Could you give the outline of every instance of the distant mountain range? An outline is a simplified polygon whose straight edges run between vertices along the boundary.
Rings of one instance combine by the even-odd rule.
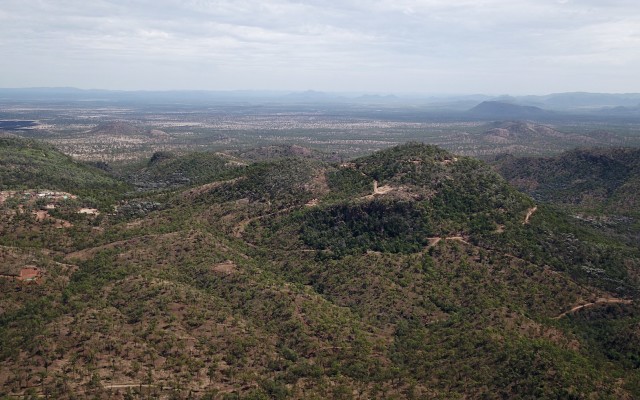
[[[622,94],[578,92],[517,96],[493,96],[480,94],[466,95],[393,94],[387,93],[327,92],[311,90],[303,91],[257,91],[248,90],[226,91],[193,90],[155,91],[122,91],[91,89],[64,88],[0,88],[0,101],[91,101],[163,103],[174,103],[196,104],[222,102],[294,103],[321,103],[391,105],[417,105],[430,109],[465,111],[471,109],[473,113],[482,114],[515,112],[519,115],[509,117],[549,115],[549,112],[594,113],[601,115],[640,116],[640,93],[626,93]]]
[[[524,96],[515,98],[516,103],[524,105],[537,105],[542,107],[554,109],[596,108],[622,106],[629,107],[638,107],[640,104],[640,94],[636,93],[617,94],[601,93],[573,92],[568,93],[558,93],[541,96]]]

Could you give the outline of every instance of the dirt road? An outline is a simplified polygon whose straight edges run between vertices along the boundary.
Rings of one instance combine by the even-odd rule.
[[[567,311],[562,313],[552,319],[559,319],[567,315],[575,312],[584,308],[592,307],[597,304],[607,304],[605,303],[614,304],[614,303],[621,304],[631,304],[632,300],[613,298],[600,298],[595,301],[574,307]]]
[[[531,217],[537,210],[537,206],[533,206],[535,207],[531,208],[528,210],[524,220],[523,225],[526,224],[528,224]]]

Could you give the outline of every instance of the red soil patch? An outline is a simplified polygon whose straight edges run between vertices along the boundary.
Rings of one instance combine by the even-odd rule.
[[[37,281],[41,276],[41,271],[36,267],[25,267],[20,270],[20,274],[18,278],[18,280],[25,281]]]
[[[33,212],[34,215],[37,222],[42,222],[46,220],[52,220],[56,228],[68,228],[74,225],[65,220],[55,218],[51,217],[47,210],[39,210]]]
[[[319,203],[319,201],[316,197],[305,204],[306,207],[313,207],[318,205]]]
[[[228,184],[232,184],[241,180],[245,178],[242,177],[232,179],[223,181],[218,181],[206,184],[184,191],[181,195],[185,198],[192,199],[198,196],[206,193],[214,189]]]
[[[39,221],[37,222],[43,221],[49,216],[48,212],[43,210],[35,211],[36,221]]]
[[[225,274],[231,274],[235,272],[237,268],[235,263],[229,260],[226,261],[215,265],[214,265],[212,269],[215,272],[217,272]]]

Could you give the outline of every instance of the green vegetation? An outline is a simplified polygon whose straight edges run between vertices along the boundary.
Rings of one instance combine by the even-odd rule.
[[[336,256],[367,251],[415,252],[423,248],[431,237],[468,235],[477,236],[495,231],[499,225],[520,223],[527,208],[532,206],[532,202],[511,188],[492,170],[477,160],[456,157],[433,146],[409,144],[384,151],[356,160],[353,165],[328,173],[328,181],[331,193],[322,198],[320,206],[289,216],[289,221],[274,221],[275,230],[288,226],[299,226],[301,240],[312,248],[330,250]],[[374,179],[379,187],[387,187],[388,192],[382,197],[377,193],[372,194]],[[288,242],[286,238],[276,236],[279,242]],[[286,235],[290,237],[290,229],[285,229]]]
[[[639,205],[637,193],[640,186],[640,150],[623,148],[603,149],[573,150],[554,157],[546,158],[517,158],[508,156],[499,158],[496,163],[499,172],[510,182],[539,200],[556,204],[571,206],[578,206],[577,209],[596,210],[619,214],[636,213]]]
[[[314,177],[324,173],[322,163],[311,160],[293,158],[279,160],[271,162],[261,162],[249,165],[243,173],[236,175],[237,180],[214,189],[209,196],[218,201],[225,201],[245,199],[251,202],[263,203],[270,202],[276,207],[302,203],[309,200],[314,190],[322,190],[323,183],[313,182]]]
[[[495,162],[496,169],[513,185],[547,205],[540,210],[545,218],[537,218],[532,225],[534,235],[528,238],[520,234],[509,239],[510,245],[503,241],[499,246],[520,247],[527,243],[529,256],[551,264],[562,270],[573,270],[579,274],[606,274],[612,286],[626,287],[625,270],[635,275],[636,264],[625,260],[631,254],[637,257],[640,234],[639,191],[635,189],[640,187],[640,151],[636,149],[614,148],[603,149],[574,150],[554,157],[544,158],[516,158],[508,156],[498,158]],[[561,250],[551,254],[551,248]]]
[[[339,255],[351,253],[361,253],[367,250],[398,252],[413,252],[418,250],[426,244],[428,237],[434,236],[427,212],[414,202],[402,201],[388,202],[375,200],[374,201],[351,204],[343,204],[308,212],[303,217],[292,220],[292,223],[301,225],[301,237],[304,243],[313,248],[322,249],[330,249],[334,254]]]
[[[127,179],[140,188],[145,189],[159,189],[202,184],[232,176],[239,167],[215,152],[196,152],[183,155],[179,155],[169,152],[161,151],[154,153],[145,166],[135,168],[127,174]]]
[[[330,164],[317,157],[279,158],[240,165],[231,157],[213,153],[176,154],[159,152],[143,165],[130,166],[121,174],[143,191],[125,193],[112,190],[128,187],[106,173],[62,157],[52,165],[71,163],[87,174],[82,187],[98,199],[119,194],[117,212],[79,216],[76,211],[84,197],[56,206],[46,218],[37,218],[47,204],[9,199],[0,208],[0,256],[11,274],[30,263],[44,274],[37,284],[26,284],[10,277],[0,277],[0,396],[115,399],[150,398],[202,399],[517,398],[630,399],[640,397],[639,322],[640,253],[619,233],[610,235],[552,205],[545,205],[514,189],[485,163],[414,142],[340,164]],[[38,164],[40,155],[21,149],[26,181],[37,182],[39,170],[58,171]],[[114,185],[91,186],[91,180],[107,179]],[[40,169],[28,170],[32,157]],[[0,172],[12,176],[5,166]]]
[[[65,191],[73,193],[92,200],[98,204],[104,206],[112,202],[128,189],[127,185],[115,179],[104,171],[86,164],[78,162],[56,150],[51,146],[38,141],[12,138],[0,138],[0,190],[40,189]]]

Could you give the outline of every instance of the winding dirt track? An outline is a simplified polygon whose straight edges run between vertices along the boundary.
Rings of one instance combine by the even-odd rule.
[[[251,222],[265,218],[271,216],[287,212],[300,207],[298,206],[290,206],[292,207],[285,208],[268,214],[262,215],[257,216],[242,220],[235,225],[232,230],[232,235],[236,238],[240,238],[246,229],[246,228]]]
[[[112,389],[131,388],[146,388],[155,387],[158,385],[148,384],[138,384],[132,383],[130,384],[110,384],[102,385],[104,389]]]
[[[252,222],[256,220],[260,219],[260,217],[252,217],[254,218],[249,218],[241,221],[236,224],[233,228],[232,232],[232,236],[236,238],[241,238],[247,226]]]
[[[528,224],[531,216],[537,211],[537,206],[533,206],[535,207],[531,208],[528,210],[524,220],[523,225],[526,224]]]
[[[631,300],[614,298],[600,298],[596,300],[596,301],[573,307],[573,308],[553,318],[554,319],[559,319],[567,315],[575,312],[581,309],[591,307],[597,304],[604,304],[608,303],[611,304],[615,303],[620,304],[630,304],[634,301]]]
[[[442,240],[450,240],[457,241],[462,243],[469,244],[469,242],[467,242],[463,236],[451,236],[449,237],[431,237],[426,239],[428,239],[428,243],[426,247],[426,249],[427,249],[436,245]]]

